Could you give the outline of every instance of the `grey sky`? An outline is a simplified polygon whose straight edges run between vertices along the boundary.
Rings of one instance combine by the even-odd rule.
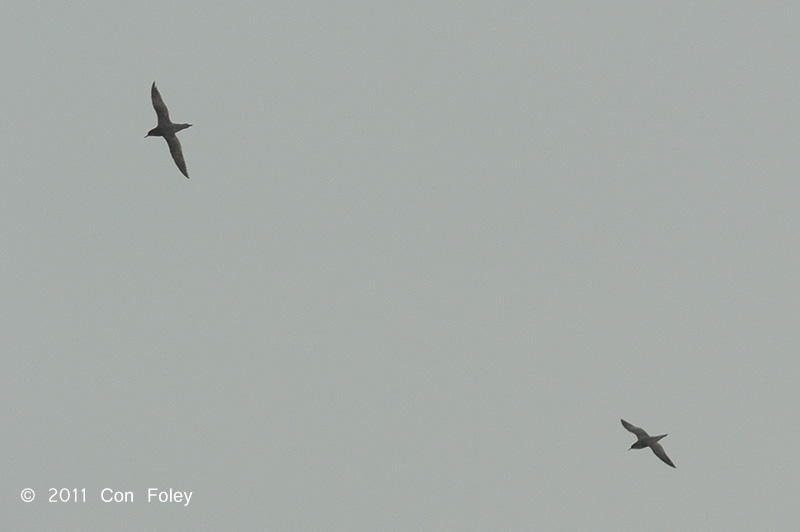
[[[106,3],[6,2],[0,10],[2,120],[0,370],[5,464],[0,485],[0,509],[9,530],[620,530],[788,530],[799,522],[800,460],[796,454],[800,328],[800,156],[798,150],[798,7],[685,2],[666,5],[534,3],[326,2],[247,8],[223,3],[147,2],[121,6]],[[178,172],[162,139],[142,139],[156,121],[148,91],[155,80],[174,120],[194,125],[179,134],[191,179]],[[621,417],[664,438],[675,471],[644,451],[627,452],[632,436],[619,425]],[[194,492],[189,507],[145,502],[150,487]],[[50,487],[87,488],[87,504],[47,503]],[[102,504],[98,493],[105,487],[135,492],[133,504]],[[33,504],[19,500],[25,487],[37,490]]]

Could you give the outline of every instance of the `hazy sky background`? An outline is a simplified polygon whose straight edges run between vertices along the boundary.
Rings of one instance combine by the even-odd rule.
[[[800,153],[798,149],[800,6],[685,2],[656,6],[628,3],[291,2],[251,8],[216,2],[6,2],[0,7],[2,176],[0,190],[2,468],[0,510],[8,530],[194,530],[601,531],[788,530],[800,523],[800,456],[797,452],[800,369]],[[174,120],[194,125],[179,134],[191,179],[181,176],[162,138],[142,138],[157,123],[148,91],[155,80]],[[620,426],[620,416],[658,435],[678,469],[667,468],[649,450],[626,452],[635,438]],[[145,502],[150,487],[194,492],[188,507]],[[86,488],[88,503],[47,503],[52,488]],[[105,487],[134,492],[133,504],[102,504],[98,493]],[[19,498],[23,487],[37,490],[30,505]]]

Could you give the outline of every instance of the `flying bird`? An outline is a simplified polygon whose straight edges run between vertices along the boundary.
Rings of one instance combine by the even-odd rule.
[[[179,169],[186,178],[189,178],[181,146],[176,134],[180,130],[190,127],[192,124],[177,124],[170,121],[168,110],[156,86],[154,81],[151,88],[151,94],[152,104],[157,115],[158,123],[157,127],[149,131],[145,138],[152,136],[162,136],[166,141],[173,159]]]
[[[638,439],[629,449],[642,449],[648,447],[650,447],[656,456],[669,466],[676,468],[665,452],[662,446],[658,441],[668,435],[650,436],[646,431],[627,422],[621,419],[621,422],[624,428],[636,435]]]

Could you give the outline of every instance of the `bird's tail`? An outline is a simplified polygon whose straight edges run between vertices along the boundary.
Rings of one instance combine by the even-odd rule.
[[[654,442],[658,441],[663,438],[667,436],[669,434],[666,434],[662,435],[654,436],[653,442],[654,440]]]

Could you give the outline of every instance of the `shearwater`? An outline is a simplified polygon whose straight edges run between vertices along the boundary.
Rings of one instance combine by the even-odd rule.
[[[177,124],[170,121],[168,110],[156,86],[154,81],[151,88],[151,94],[152,104],[157,115],[158,123],[157,127],[149,131],[145,138],[152,136],[162,136],[166,141],[173,159],[179,169],[185,177],[189,178],[181,146],[176,134],[180,130],[190,127],[192,124]]]
[[[667,455],[662,446],[658,441],[668,435],[650,436],[646,431],[627,422],[621,419],[622,425],[629,431],[636,435],[638,439],[629,449],[642,449],[648,447],[650,447],[655,455],[668,465],[675,468],[675,466]]]

